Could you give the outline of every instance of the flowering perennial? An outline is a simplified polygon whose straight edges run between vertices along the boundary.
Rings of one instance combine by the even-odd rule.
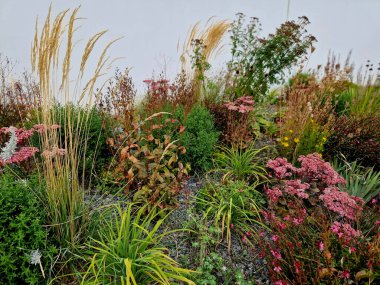
[[[361,236],[362,235],[361,231],[353,229],[350,224],[346,223],[343,224],[339,222],[335,221],[334,222],[331,227],[331,231],[338,236],[338,238],[343,240],[346,245],[349,245],[352,240]]]
[[[274,160],[269,160],[268,164],[267,162],[267,167],[273,170],[276,177],[276,178],[283,179],[283,178],[292,176],[296,169],[292,164],[288,162],[286,158],[277,158]]]
[[[241,97],[236,100],[232,102],[228,102],[223,105],[229,110],[232,111],[236,111],[243,114],[246,113],[253,111],[253,107],[254,101],[251,96],[243,96],[245,97]]]
[[[330,210],[339,214],[343,217],[347,217],[348,219],[355,220],[357,216],[361,213],[363,207],[364,201],[363,199],[349,195],[348,193],[341,191],[338,187],[332,186],[334,187],[329,187],[324,189],[323,194],[319,196],[319,199],[323,201],[325,206]]]
[[[295,197],[303,199],[309,199],[314,204],[320,200],[327,209],[351,220],[356,220],[361,213],[364,203],[363,199],[357,197],[351,196],[347,193],[340,190],[336,185],[340,184],[344,186],[345,180],[332,167],[330,164],[322,160],[318,154],[314,153],[306,156],[300,156],[301,168],[296,168],[284,158],[278,158],[274,160],[270,160],[267,165],[273,172],[277,178],[283,180],[271,189],[268,187],[264,188],[269,199],[273,203],[277,203],[280,197],[286,194]],[[297,218],[293,218],[293,223],[296,225],[303,221]],[[290,177],[295,177],[296,179],[285,180]]]
[[[328,186],[331,186],[339,184],[345,185],[345,179],[338,174],[329,163],[322,160],[319,154],[314,153],[306,156],[300,156],[297,160],[301,162],[301,168],[297,169],[297,173],[299,176],[306,177],[310,182],[314,181],[324,183]]]

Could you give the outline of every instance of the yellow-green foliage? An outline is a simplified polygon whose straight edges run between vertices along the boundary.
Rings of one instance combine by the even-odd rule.
[[[109,216],[105,217],[105,227],[99,230],[100,238],[90,243],[91,263],[83,277],[82,284],[97,284],[101,285],[110,284],[129,284],[133,285],[148,284],[177,284],[178,281],[182,284],[196,284],[184,276],[191,274],[192,271],[179,267],[179,264],[165,253],[169,250],[160,245],[161,239],[171,233],[170,231],[164,231],[161,235],[158,231],[167,216],[161,218],[165,213],[153,209],[146,215],[146,208],[142,207],[135,214],[133,211],[133,204],[129,204],[127,208],[123,209],[119,206],[116,207],[116,211],[110,211],[113,218],[109,221]]]

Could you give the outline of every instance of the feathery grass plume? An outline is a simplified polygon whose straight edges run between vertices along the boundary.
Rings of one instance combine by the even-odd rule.
[[[84,174],[86,150],[87,144],[81,144],[83,136],[88,138],[87,124],[91,111],[92,98],[97,79],[101,76],[104,69],[109,68],[112,62],[106,56],[106,52],[114,41],[107,44],[97,61],[95,72],[82,89],[82,80],[86,74],[86,64],[92,55],[95,45],[104,35],[105,31],[96,34],[88,40],[84,50],[76,79],[73,84],[71,78],[73,68],[72,63],[72,57],[75,45],[74,41],[76,29],[77,15],[79,7],[72,11],[66,10],[59,13],[55,18],[51,19],[52,10],[51,5],[41,32],[38,29],[38,22],[36,23],[34,40],[32,44],[31,60],[33,71],[38,76],[41,96],[41,107],[38,112],[39,123],[45,127],[41,133],[41,145],[44,150],[65,149],[65,155],[59,156],[43,156],[42,177],[46,184],[46,190],[43,197],[46,201],[46,210],[54,231],[54,237],[61,246],[72,251],[81,242],[86,239],[89,220],[89,213],[84,201],[85,182]],[[59,121],[65,123],[61,126],[65,141],[60,137],[57,132],[48,127]],[[64,118],[57,118],[58,114],[54,110],[55,104],[62,99],[64,111],[60,115]],[[74,113],[71,102],[76,103],[86,111],[84,116],[82,111]],[[83,163],[83,173],[78,173],[78,167]],[[73,124],[74,114],[78,116]],[[61,53],[65,55],[62,60]]]
[[[202,57],[206,63],[212,56],[216,56],[220,53],[222,48],[221,44],[223,37],[230,27],[231,23],[226,20],[213,21],[213,17],[211,17],[203,28],[200,28],[200,22],[197,22],[190,30],[186,39],[183,44],[182,50],[182,54],[180,55],[180,59],[182,66],[181,68],[191,76],[191,74],[196,85],[199,87],[195,89],[199,96],[201,92],[202,83],[201,85],[198,80],[199,75],[195,69],[193,72],[190,63],[190,52],[194,40],[200,40],[204,44],[204,48],[202,50]],[[178,47],[179,49],[179,42]]]

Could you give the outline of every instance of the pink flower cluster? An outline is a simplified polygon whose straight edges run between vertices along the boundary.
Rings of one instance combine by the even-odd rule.
[[[352,196],[345,192],[341,191],[338,187],[332,186],[333,187],[328,187],[324,189],[323,194],[319,196],[319,199],[323,201],[325,206],[330,210],[339,214],[342,216],[347,218],[351,220],[355,220],[362,210],[364,204],[364,200],[358,197]]]
[[[66,151],[67,150],[56,147],[54,147],[50,150],[44,150],[42,154],[43,157],[47,158],[51,158],[59,156],[64,156],[66,153]]]
[[[344,241],[346,245],[350,245],[351,241],[361,236],[362,235],[361,231],[353,229],[350,224],[346,223],[343,224],[339,222],[335,221],[334,222],[331,227],[331,231],[339,237],[337,238],[344,240]]]
[[[307,199],[310,197],[309,196],[305,191],[309,189],[310,187],[311,186],[307,183],[302,183],[301,180],[287,180],[289,181],[285,181],[285,185],[286,185],[284,189],[286,193],[296,196],[303,199]]]
[[[273,170],[276,177],[280,179],[282,179],[286,177],[289,177],[293,175],[293,172],[296,172],[297,169],[290,163],[288,162],[286,158],[280,158],[280,157],[273,160],[269,160],[267,164],[267,167]]]
[[[35,132],[42,133],[46,132],[48,130],[55,130],[60,128],[61,126],[57,124],[48,125],[44,124],[35,124],[31,129],[27,130],[24,128],[4,127],[0,129],[0,133],[4,133],[5,134],[10,133],[12,128],[14,128],[17,138],[17,143],[21,143],[32,136]]]
[[[34,147],[21,147],[18,151],[13,154],[10,158],[4,161],[4,160],[0,158],[0,166],[3,166],[7,164],[19,163],[28,159],[33,156],[34,156],[35,153],[38,152],[38,148]]]
[[[23,142],[34,134],[35,130],[34,128],[27,130],[24,128],[4,127],[0,129],[0,133],[5,133],[3,134],[11,133],[12,129],[13,128],[15,132],[17,138],[17,142],[18,144]]]
[[[268,187],[264,188],[269,199],[273,203],[277,203],[280,197],[286,194],[303,199],[309,199],[311,195],[316,198],[312,201],[318,200],[322,201],[325,207],[343,217],[354,220],[359,216],[362,210],[364,203],[363,199],[357,197],[351,196],[347,193],[340,190],[336,185],[338,184],[345,185],[345,180],[332,167],[328,162],[323,161],[318,154],[314,153],[306,156],[300,156],[298,160],[301,162],[301,168],[296,168],[284,158],[277,158],[268,162],[267,165],[273,172],[277,178],[283,180],[271,189]],[[318,188],[317,191],[311,191],[311,184]],[[294,176],[299,179],[294,179],[286,180],[286,178]],[[298,220],[293,222],[297,224]]]
[[[24,128],[6,127],[0,128],[0,134],[2,133],[6,134],[10,133],[11,135],[15,136],[14,144],[12,144],[12,149],[9,155],[6,159],[0,158],[0,166],[3,166],[7,164],[19,163],[28,159],[33,156],[38,152],[38,148],[34,147],[23,146],[19,146],[19,144],[23,144],[26,140],[33,136],[34,132],[43,133],[49,130],[55,130],[61,127],[59,125],[55,124],[48,126],[44,124],[35,124],[31,129],[27,130]],[[57,154],[62,154],[62,149],[57,149]]]
[[[277,187],[273,187],[275,188],[271,189],[267,187],[264,187],[265,191],[271,202],[272,201],[273,203],[277,203],[278,199],[282,196],[282,191]]]
[[[172,92],[176,89],[175,85],[173,85],[169,84],[169,80],[165,79],[155,80],[149,79],[147,79],[142,81],[148,85],[148,93],[150,96],[157,97],[166,97],[168,96],[170,91],[172,91]]]
[[[61,126],[57,124],[48,125],[44,124],[37,124],[33,126],[32,130],[36,131],[41,134],[46,132],[47,131],[52,130],[56,130],[60,128]]]
[[[236,111],[243,114],[246,113],[253,111],[253,107],[254,101],[252,98],[252,96],[243,96],[245,97],[241,97],[236,100],[232,102],[228,102],[223,105],[229,110],[232,111]]]
[[[329,163],[322,160],[319,154],[315,153],[305,156],[300,156],[297,160],[301,162],[301,168],[297,169],[298,176],[307,177],[310,182],[315,181],[322,182],[329,186],[340,184],[345,185],[345,179],[338,174]]]

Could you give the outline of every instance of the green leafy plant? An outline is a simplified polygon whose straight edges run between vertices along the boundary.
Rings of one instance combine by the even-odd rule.
[[[248,186],[245,182],[239,181],[234,182],[230,182],[225,185],[217,184],[208,184],[202,189],[196,197],[197,205],[202,211],[204,218],[213,220],[216,228],[221,229],[222,237],[226,232],[226,239],[228,246],[228,251],[230,251],[231,243],[231,230],[235,230],[240,234],[244,236],[248,232],[252,234],[253,230],[251,225],[256,224],[261,224],[259,211],[263,201],[260,194],[256,189],[255,186]]]
[[[264,162],[263,158],[259,156],[259,153],[269,148],[268,146],[256,149],[253,142],[246,149],[233,147],[229,148],[220,146],[218,151],[215,155],[215,160],[216,168],[212,170],[212,172],[221,173],[223,174],[222,180],[243,180],[251,182],[252,181],[258,181],[266,178],[266,170],[264,166]]]
[[[84,275],[81,284],[131,284],[135,285],[140,284],[173,284],[174,280],[188,284],[196,284],[184,276],[192,274],[190,270],[180,268],[178,264],[167,255],[167,249],[159,245],[163,237],[167,236],[171,232],[165,231],[161,235],[158,231],[167,216],[160,219],[158,218],[163,215],[162,211],[151,210],[148,215],[144,216],[147,210],[143,207],[138,210],[137,213],[133,213],[133,204],[129,204],[124,210],[119,206],[116,207],[116,214],[114,210],[110,221],[106,221],[104,228],[99,231],[99,239],[93,241],[89,246],[92,257],[90,265]]]
[[[202,263],[203,264],[196,269],[201,274],[196,278],[197,284],[202,285],[217,285],[219,280],[216,275],[216,272],[220,272],[223,273],[224,280],[228,285],[230,280],[234,277],[231,276],[232,270],[224,265],[225,261],[221,256],[214,252],[212,252],[206,256]]]
[[[212,115],[209,112],[206,108],[200,105],[195,105],[191,110],[185,121],[185,129],[182,138],[182,142],[187,151],[184,156],[184,160],[190,163],[193,170],[208,170],[212,165],[212,155],[215,149],[219,134],[215,129]]]
[[[231,31],[232,51],[232,58],[229,64],[230,77],[229,92],[233,94],[237,97],[246,96],[254,96],[255,101],[260,101],[267,93],[271,84],[281,83],[284,78],[286,71],[305,57],[309,49],[313,50],[313,44],[316,40],[312,35],[308,34],[305,28],[310,22],[306,17],[300,17],[298,21],[288,21],[283,24],[272,34],[265,38],[260,38],[259,33],[261,29],[260,23],[257,18],[251,18],[247,25],[245,25],[245,14],[239,13],[236,20],[232,24]]]
[[[180,182],[188,175],[189,166],[182,163],[179,158],[180,153],[184,154],[186,151],[185,147],[180,145],[180,140],[172,140],[171,132],[164,135],[155,136],[154,134],[160,134],[160,130],[164,129],[171,130],[172,121],[177,122],[173,119],[166,119],[164,124],[155,125],[153,123],[148,130],[142,131],[139,125],[135,124],[135,129],[129,133],[125,133],[120,136],[119,159],[115,170],[115,174],[119,182],[124,184],[125,190],[128,194],[131,188],[134,192],[134,200],[152,205],[159,205],[161,208],[174,205],[176,196],[180,189]],[[180,127],[175,132],[182,133],[184,128]],[[154,116],[161,116],[159,114]]]
[[[32,191],[37,184],[35,180],[19,180],[15,177],[6,173],[0,176],[0,251],[1,255],[0,260],[0,284],[41,284],[48,275],[54,248],[49,245],[47,229],[42,226],[46,223],[46,217],[40,209],[41,206]]]
[[[306,155],[315,152],[319,153],[323,153],[325,145],[330,135],[328,128],[320,125],[312,119],[308,119],[303,126],[303,130],[298,130],[296,135],[293,130],[289,130],[287,133],[283,133],[282,138],[279,139],[279,143],[280,153],[290,158],[294,164],[300,155]]]
[[[380,172],[376,171],[372,168],[365,168],[361,166],[355,161],[352,163],[345,161],[343,163],[335,160],[333,166],[340,175],[344,178],[346,182],[345,187],[340,187],[342,191],[345,191],[351,195],[363,198],[365,202],[369,202],[373,198],[374,198],[380,194]]]

